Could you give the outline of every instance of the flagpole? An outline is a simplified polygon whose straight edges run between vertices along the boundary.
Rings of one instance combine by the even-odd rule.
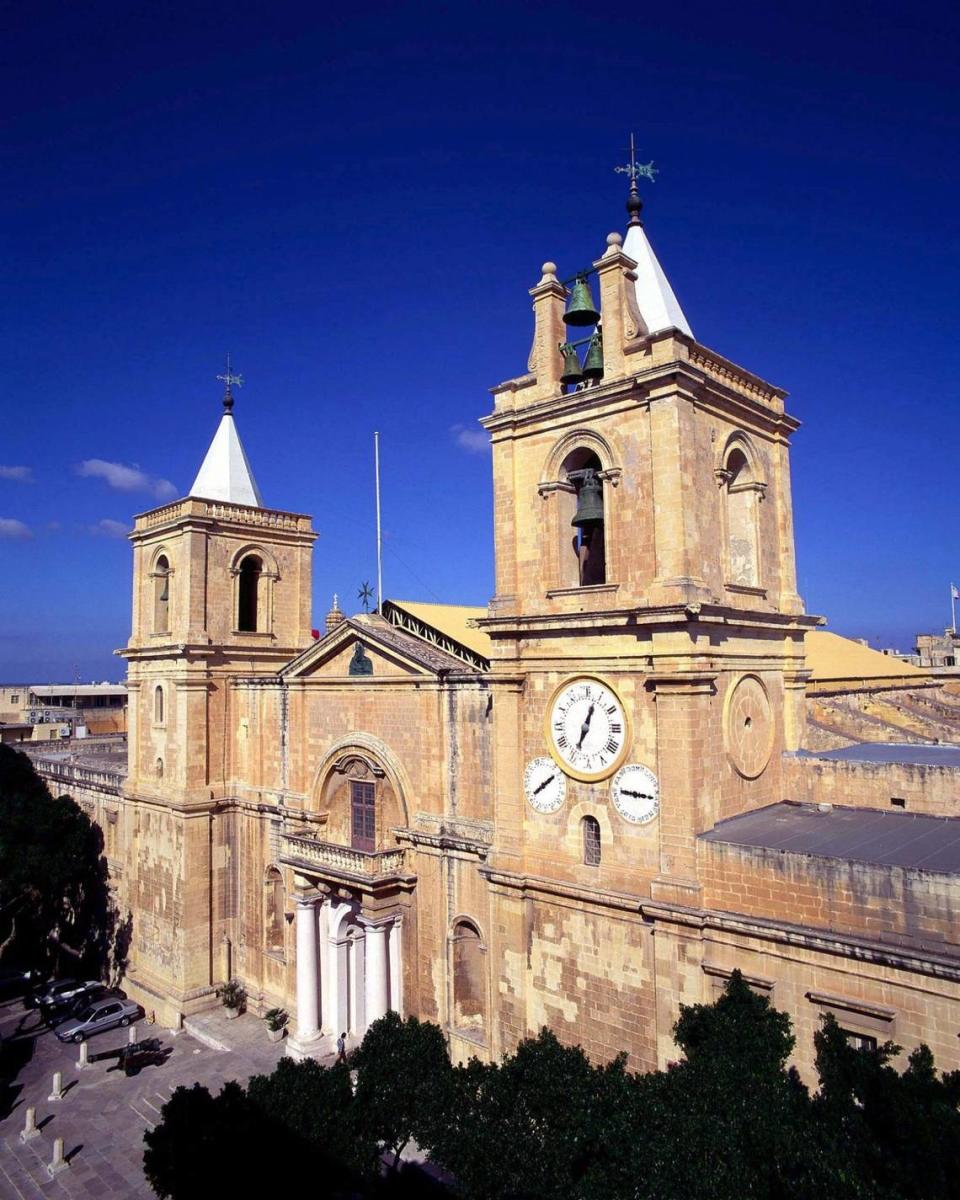
[[[955,610],[956,592],[957,590],[955,584],[951,583],[950,587],[951,603],[951,630],[953,635],[956,636],[956,619]]]
[[[382,585],[382,546],[381,523],[380,478],[379,445],[379,433],[375,431],[374,436],[375,466],[376,512],[377,559],[377,612],[382,615],[382,604],[383,600]]]

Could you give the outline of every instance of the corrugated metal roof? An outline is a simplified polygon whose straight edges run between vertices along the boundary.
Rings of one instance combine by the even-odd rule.
[[[397,600],[391,600],[392,604],[408,612],[417,619],[431,626],[475,653],[489,659],[492,653],[492,640],[484,631],[469,626],[468,622],[489,615],[486,607],[472,606],[458,606]]]
[[[799,757],[884,764],[910,764],[956,768],[960,766],[960,745],[938,744],[876,743],[860,743],[831,750],[798,752]],[[960,800],[960,784],[958,784],[958,800]]]
[[[910,869],[960,875],[960,817],[946,817],[843,807],[822,811],[815,805],[783,802],[728,819],[700,836],[703,841]]]
[[[808,631],[805,640],[807,667],[812,670],[811,683],[842,679],[883,679],[904,677],[914,681],[926,678],[927,672],[913,665],[880,653],[860,643],[828,631]]]

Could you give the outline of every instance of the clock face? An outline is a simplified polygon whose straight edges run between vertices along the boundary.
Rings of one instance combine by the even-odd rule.
[[[604,682],[594,677],[583,676],[570,681],[557,690],[548,709],[546,734],[552,756],[568,775],[584,781],[594,781],[608,777],[620,766],[627,749],[627,722],[622,703],[616,693]]]
[[[537,812],[549,814],[558,811],[564,802],[566,791],[566,781],[564,775],[552,758],[539,756],[528,764],[524,773],[524,790],[529,803]]]
[[[615,774],[611,787],[611,793],[614,806],[623,818],[635,824],[645,824],[657,815],[659,804],[659,786],[656,776],[643,764],[626,764]]]

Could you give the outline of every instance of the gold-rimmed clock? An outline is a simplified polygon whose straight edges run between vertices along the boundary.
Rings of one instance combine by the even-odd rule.
[[[604,779],[613,774],[623,762],[629,747],[629,728],[624,706],[617,692],[605,681],[595,676],[581,675],[566,681],[557,688],[548,705],[545,717],[545,736],[551,755],[566,774],[581,781],[592,782]]]

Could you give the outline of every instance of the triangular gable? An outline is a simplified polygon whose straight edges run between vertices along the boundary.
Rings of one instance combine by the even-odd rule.
[[[350,675],[350,668],[358,641],[363,646],[365,658],[372,664],[372,673],[368,675],[353,675],[356,679],[438,674],[442,667],[422,652],[415,639],[403,635],[382,623],[385,629],[379,630],[375,624],[345,619],[334,629],[305,650],[282,669],[279,675],[286,680],[310,678],[322,675],[342,678]],[[450,666],[460,666],[451,660]]]

